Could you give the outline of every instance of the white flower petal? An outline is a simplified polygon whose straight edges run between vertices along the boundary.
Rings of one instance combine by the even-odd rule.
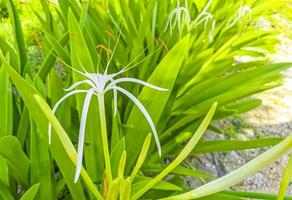
[[[117,79],[113,81],[113,82],[109,84],[106,90],[107,90],[114,86],[114,84],[125,82],[131,82],[140,84],[151,88],[159,91],[168,91],[168,89],[162,88],[146,82],[138,79],[132,78],[119,78],[121,79]]]
[[[194,22],[194,24],[195,26],[199,24],[198,21],[201,23],[201,19],[204,15],[208,15],[208,12],[207,11],[210,6],[211,5],[213,0],[209,0],[207,4],[203,10],[201,12],[196,18]],[[204,18],[203,22],[205,20]]]
[[[72,91],[67,94],[60,99],[55,105],[52,110],[53,113],[55,113],[57,109],[63,101],[67,99],[69,97],[75,94],[80,93],[85,93],[89,91],[85,90],[75,90],[73,91]],[[48,129],[48,136],[49,144],[51,144],[51,136],[52,128],[50,123],[49,122]]]
[[[212,42],[213,42],[214,38],[214,32],[216,24],[216,22],[217,21],[213,20],[212,25],[209,31],[209,41]]]
[[[164,31],[164,33],[167,29],[169,25],[169,28],[172,34],[173,25],[172,27],[172,24],[173,18],[175,15],[176,13],[177,15],[177,9],[173,9],[175,10],[171,11],[170,15],[169,15],[167,23],[165,27]]]
[[[94,88],[95,86],[92,81],[88,80],[82,80],[84,81],[79,81],[75,83],[69,87],[63,90],[68,91],[70,91],[78,86],[82,84],[88,84],[92,87]]]
[[[180,23],[181,19],[181,11],[182,10],[178,9],[177,14],[177,21],[178,31],[181,36],[181,21]]]
[[[210,14],[206,12],[204,13],[199,17],[197,17],[193,23],[192,22],[193,26],[197,26],[202,23],[205,22],[206,22],[207,19],[209,15]]]
[[[160,144],[158,135],[154,124],[150,116],[147,111],[142,104],[136,97],[126,90],[120,87],[116,86],[112,88],[114,88],[121,92],[132,100],[140,110],[143,114],[148,122],[150,126],[155,139],[156,144],[158,151],[160,157],[161,155],[161,146]]]
[[[113,89],[114,103],[114,116],[116,116],[117,110],[117,106],[118,102],[116,101],[118,101],[117,96],[117,90],[115,89]]]
[[[83,105],[82,114],[80,122],[79,135],[78,145],[77,162],[74,181],[75,184],[78,180],[81,172],[83,155],[83,148],[84,144],[85,132],[86,123],[87,115],[91,99],[91,98],[94,93],[94,89],[89,89],[84,101]]]

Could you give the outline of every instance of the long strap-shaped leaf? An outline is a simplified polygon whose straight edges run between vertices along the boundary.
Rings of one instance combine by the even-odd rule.
[[[214,103],[211,107],[209,111],[201,124],[193,136],[184,148],[173,162],[169,165],[151,181],[140,190],[131,197],[131,200],[135,200],[139,198],[148,191],[155,185],[165,177],[173,170],[189,155],[200,139],[206,130],[215,112],[218,103]]]
[[[1,104],[0,105],[0,114],[1,112],[0,119],[0,139],[4,136],[12,134],[13,130],[13,114],[12,104],[13,104],[11,91],[12,87],[10,82],[9,80],[9,76],[6,71],[3,67],[0,67],[0,92],[1,90],[0,100]],[[9,172],[7,169],[7,164],[1,157],[0,159],[0,172],[1,176],[0,177],[0,181],[1,181],[7,185],[9,185]]]
[[[285,196],[286,191],[289,185],[289,183],[292,177],[292,156],[290,153],[289,159],[283,174],[282,179],[280,186],[278,195],[277,200],[283,200]]]
[[[271,163],[277,159],[284,153],[291,149],[292,141],[292,136],[289,136],[284,140],[280,143],[256,158],[234,171],[222,177],[208,183],[200,187],[183,194],[178,195],[166,198],[163,200],[180,200],[195,199],[222,191],[225,189],[230,187],[240,182],[247,177],[264,168]]]
[[[15,199],[14,198],[7,187],[4,183],[0,182],[0,199],[11,200]]]
[[[29,159],[26,155],[22,149],[20,144],[17,138],[13,136],[9,135],[10,136],[5,136],[0,139],[0,155],[7,160],[8,165],[9,165],[12,170],[12,173],[15,178],[19,181],[24,188],[28,188],[29,184],[29,170],[30,166]]]
[[[144,162],[147,155],[151,140],[151,134],[147,134],[149,135],[146,137],[140,153],[135,166],[132,172],[130,178],[132,182],[136,176],[138,172],[142,166]]]
[[[34,200],[36,195],[38,192],[40,184],[38,183],[36,184],[35,184],[24,193],[24,195],[19,199],[22,200]]]
[[[185,57],[187,55],[189,40],[190,38],[188,34],[174,46],[161,61],[152,73],[147,82],[160,86],[169,90],[169,92],[158,93],[150,88],[144,86],[138,98],[140,102],[141,101],[148,112],[152,116],[153,123],[157,125],[165,107],[169,99],[171,92],[174,87],[176,79],[180,70]],[[126,172],[129,173],[131,167],[135,164],[135,160],[138,156],[139,153],[136,149],[137,146],[142,146],[144,139],[149,132],[149,127],[147,123],[143,121],[137,124],[137,119],[140,120],[140,110],[134,107],[131,112],[127,121],[127,126],[131,126],[134,128],[128,129],[125,137],[127,145],[126,149],[128,156],[132,158],[127,160]],[[135,130],[139,130],[139,137],[137,137],[137,131]],[[151,145],[149,151],[151,151],[152,149]]]
[[[17,12],[13,2],[12,0],[6,0],[7,7],[9,12],[9,16],[10,16],[13,28],[14,36],[16,42],[15,42],[17,49],[17,53],[20,55],[17,57],[19,60],[19,67],[14,69],[17,69],[18,72],[22,72],[24,69],[27,62],[27,57],[26,53],[24,37],[22,31],[20,20]]]

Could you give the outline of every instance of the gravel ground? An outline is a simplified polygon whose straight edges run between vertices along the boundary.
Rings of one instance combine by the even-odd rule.
[[[262,99],[263,104],[254,110],[239,116],[235,117],[219,122],[219,123],[226,131],[233,132],[228,129],[239,131],[234,135],[240,139],[250,139],[260,137],[285,137],[292,134],[292,68],[283,73],[285,78],[284,86],[282,86],[254,96],[257,98]],[[205,155],[199,159],[195,158],[191,159],[191,163],[198,168],[206,170],[218,177],[225,175],[241,166],[260,154],[264,152],[267,148],[263,148],[261,149],[248,150],[239,152],[219,153]],[[271,165],[266,167],[265,169],[248,178],[241,183],[233,187],[234,190],[249,191],[268,193],[277,193],[279,188],[280,183],[283,170],[288,160],[288,156],[284,154],[284,156]],[[282,42],[277,53],[271,56],[275,62],[292,62],[292,39],[289,39],[283,35],[279,36]],[[202,183],[198,180],[189,179],[189,183],[190,187],[196,187]],[[225,136],[219,136],[208,132],[206,137],[213,139]],[[292,184],[288,189],[287,194],[292,195]]]

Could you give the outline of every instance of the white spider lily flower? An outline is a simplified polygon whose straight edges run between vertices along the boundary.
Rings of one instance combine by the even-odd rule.
[[[239,16],[244,17],[246,14],[251,22],[252,19],[252,11],[250,7],[246,5],[242,6],[239,8]]]
[[[252,22],[252,12],[251,8],[247,5],[241,5],[238,9],[232,21],[227,25],[227,29],[231,28],[233,26],[241,19],[245,18],[247,15],[249,23],[251,20]]]
[[[211,13],[207,12],[207,11],[211,5],[212,1],[213,0],[210,0],[201,12],[192,23],[191,25],[194,29],[195,28],[202,23],[204,23],[204,30],[206,30],[209,26],[208,37],[210,42],[213,42],[214,38],[214,30],[216,26],[216,21],[214,17]]]
[[[177,0],[177,7],[170,12],[167,23],[164,30],[165,32],[169,27],[171,35],[173,30],[175,26],[174,24],[173,26],[173,21],[175,21],[176,19],[179,34],[181,34],[181,27],[183,26],[187,26],[188,28],[191,22],[191,17],[188,8],[187,0],[185,0],[185,6],[180,6],[180,0]]]
[[[207,12],[204,12],[199,15],[192,24],[192,25],[194,28],[201,24],[202,23],[204,23],[204,30],[206,30],[209,26],[208,37],[210,42],[213,42],[214,38],[214,30],[216,26],[216,21],[214,17],[211,13]]]
[[[58,107],[69,97],[76,94],[83,93],[87,93],[84,101],[83,106],[80,122],[78,145],[77,163],[76,167],[75,176],[74,182],[77,182],[81,172],[83,155],[83,149],[84,143],[86,122],[88,110],[91,100],[92,96],[97,96],[98,99],[103,98],[105,93],[111,90],[113,91],[114,101],[114,111],[116,114],[117,106],[117,91],[122,93],[132,100],[142,113],[145,117],[151,129],[154,136],[159,155],[161,156],[161,147],[156,129],[154,123],[151,118],[149,114],[143,105],[136,97],[126,90],[118,86],[116,84],[127,82],[137,83],[156,90],[163,91],[168,91],[168,90],[143,81],[138,79],[132,78],[125,78],[113,79],[117,76],[132,68],[133,66],[129,67],[125,67],[120,71],[116,73],[112,74],[107,74],[107,67],[103,74],[98,73],[94,73],[82,72],[75,69],[74,70],[86,78],[86,80],[79,81],[68,87],[65,91],[69,92],[58,101],[53,108],[53,113],[55,113]],[[85,84],[91,87],[87,90],[74,90],[75,88]],[[51,143],[51,124],[49,124],[48,129],[48,133],[49,143]]]
[[[212,1],[213,0],[209,0],[205,7],[204,8],[199,15],[198,15],[193,23],[196,24],[198,24],[198,20],[199,21],[203,18],[205,17],[203,16],[207,14],[205,13],[209,13],[207,11],[211,5]]]

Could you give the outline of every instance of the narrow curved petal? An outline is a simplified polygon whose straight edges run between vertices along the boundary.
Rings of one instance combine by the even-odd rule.
[[[114,103],[114,116],[116,116],[117,110],[117,100],[118,102],[117,97],[117,90],[115,89],[113,89]]]
[[[203,20],[204,22],[204,17],[202,17],[206,14],[204,13],[200,13],[196,18],[193,23],[194,25],[195,26],[196,26],[202,22]]]
[[[116,116],[117,110],[118,99],[117,98],[117,90],[113,88],[112,87],[113,91],[114,103],[114,116]],[[117,85],[115,84],[113,79],[111,79],[111,85],[112,83],[114,87],[115,86]],[[105,93],[107,91],[105,88]]]
[[[173,25],[173,21],[176,20],[174,18],[177,13],[177,10],[175,9],[170,18],[170,31],[171,35],[174,28],[175,25]]]
[[[209,0],[202,12],[203,13],[205,13],[211,5],[213,1],[214,0]]]
[[[106,90],[108,90],[113,87],[114,87],[115,84],[125,82],[131,82],[140,84],[151,88],[159,91],[168,91],[168,89],[162,88],[146,82],[138,79],[132,78],[120,78],[115,80],[107,86]]]
[[[83,84],[87,84],[94,88],[96,86],[89,80],[82,80],[84,81],[79,81],[73,84],[69,87],[64,89],[66,91],[70,91],[78,86]]]
[[[63,101],[67,99],[69,97],[75,94],[81,93],[85,93],[89,91],[85,90],[75,90],[73,91],[72,91],[67,94],[60,99],[55,105],[52,110],[53,113],[55,113],[57,109]],[[49,122],[48,129],[48,134],[49,144],[51,144],[51,136],[52,128],[50,123]]]
[[[178,7],[177,14],[177,21],[178,31],[181,36],[181,11]]]
[[[161,147],[158,136],[155,126],[150,116],[145,108],[142,104],[136,97],[126,90],[120,87],[116,86],[117,87],[113,87],[128,97],[133,101],[143,114],[148,122],[150,126],[154,136],[156,144],[158,151],[160,157],[161,155]]]
[[[83,153],[84,141],[85,135],[85,131],[87,115],[90,103],[92,96],[94,93],[94,89],[93,89],[88,90],[88,91],[84,101],[81,118],[80,124],[79,135],[78,146],[77,163],[76,168],[74,181],[75,183],[78,181],[80,174],[82,166]]]
[[[201,17],[196,19],[193,23],[193,26],[197,26],[202,23],[206,21],[206,18],[209,16],[207,15],[209,14],[205,13],[201,16],[205,16],[202,18]]]
[[[166,32],[169,25],[169,17],[168,20],[165,26],[164,31],[165,32]]]
[[[211,28],[209,31],[209,38],[210,42],[213,42],[214,38],[214,32],[216,24],[216,22],[217,21],[213,20]]]
[[[208,14],[205,19],[204,29],[206,29],[208,24],[210,23],[208,22],[212,22],[213,19],[213,15],[209,14]]]
[[[189,25],[189,24],[191,20],[190,14],[187,8],[182,7],[181,10],[183,14],[184,14],[182,18],[183,18],[183,23],[187,25]]]
[[[168,22],[167,27],[166,25],[164,32],[165,30],[166,32],[168,25],[171,32],[172,35],[172,33],[173,27],[172,22],[175,15],[176,13],[177,15],[177,10],[175,9],[172,11],[171,12],[168,18]]]
[[[173,17],[176,13],[176,9],[175,9],[171,11],[169,15],[167,23],[164,29],[164,33],[167,29],[169,25],[171,30],[172,28],[171,22],[173,19]]]

